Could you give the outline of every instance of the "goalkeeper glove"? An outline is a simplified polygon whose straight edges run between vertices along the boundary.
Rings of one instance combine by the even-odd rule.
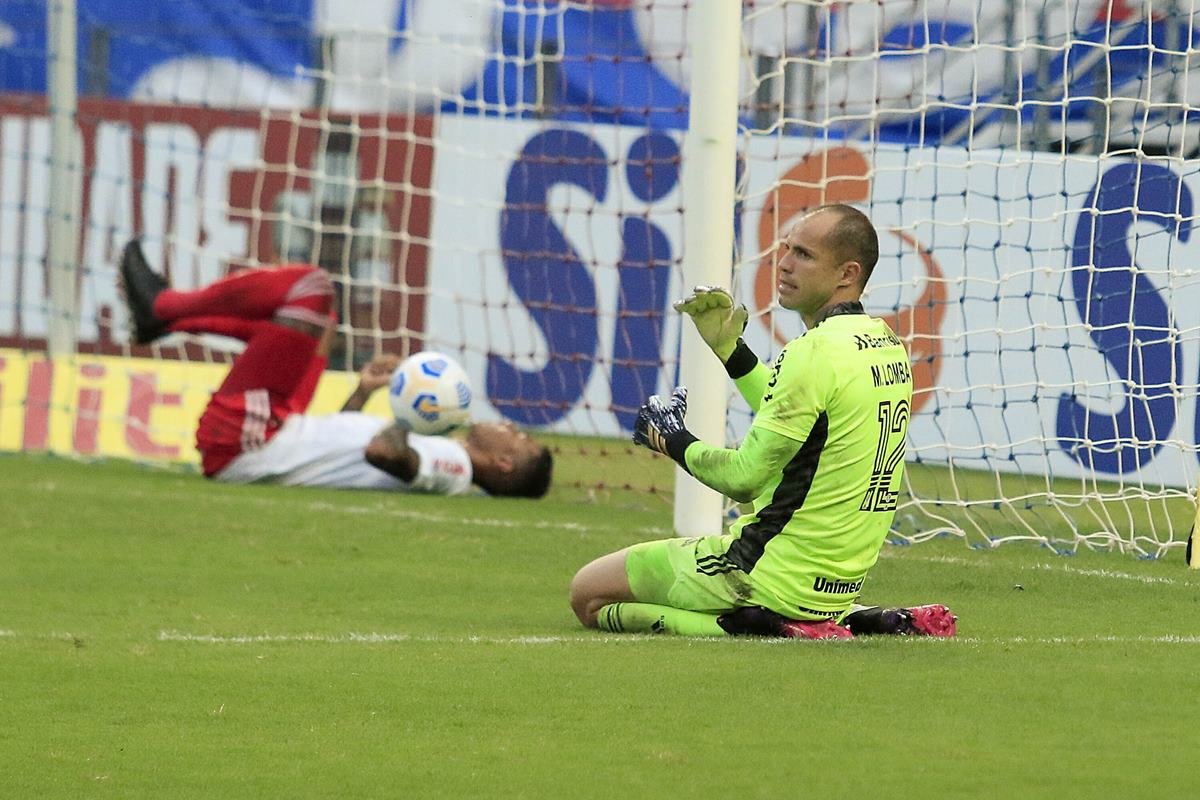
[[[658,395],[652,395],[639,411],[634,427],[633,443],[669,456],[687,471],[684,454],[688,446],[698,439],[686,429],[684,421],[687,404],[687,387],[677,387],[672,393],[668,402],[664,404]]]
[[[724,288],[711,286],[696,286],[688,297],[674,304],[675,309],[690,316],[700,336],[724,364],[732,355],[747,324],[748,314],[744,304],[735,304],[732,296]]]

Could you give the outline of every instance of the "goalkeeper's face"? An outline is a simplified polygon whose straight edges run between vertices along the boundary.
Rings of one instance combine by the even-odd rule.
[[[785,240],[781,243],[777,269],[777,289],[779,304],[784,308],[800,312],[807,322],[829,303],[846,285],[844,263],[837,253],[828,244],[829,233],[839,220],[836,214],[819,211],[805,216],[793,226]]]

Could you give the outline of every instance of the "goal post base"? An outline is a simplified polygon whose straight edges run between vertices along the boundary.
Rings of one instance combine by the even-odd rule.
[[[1188,535],[1185,553],[1185,560],[1188,567],[1192,569],[1200,569],[1200,546],[1197,546],[1197,529],[1200,528],[1200,482],[1198,482],[1195,498],[1195,503],[1193,525]]]

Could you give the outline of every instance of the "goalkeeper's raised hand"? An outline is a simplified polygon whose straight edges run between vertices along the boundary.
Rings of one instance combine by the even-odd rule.
[[[732,355],[747,324],[748,315],[744,304],[735,304],[731,295],[724,288],[712,286],[696,286],[689,296],[673,305],[676,310],[690,316],[700,336],[724,364]]]
[[[688,446],[698,439],[686,429],[684,420],[687,406],[687,387],[676,387],[665,404],[658,395],[652,395],[639,411],[634,427],[633,439],[634,443],[669,456],[686,470],[684,454]]]

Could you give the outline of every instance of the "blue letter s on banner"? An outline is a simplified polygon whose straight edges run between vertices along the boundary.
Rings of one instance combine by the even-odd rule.
[[[496,354],[489,354],[486,379],[488,397],[503,416],[521,424],[548,425],[564,417],[584,394],[594,364],[598,340],[595,286],[590,272],[550,215],[547,199],[552,187],[565,183],[576,185],[601,201],[607,192],[608,156],[596,142],[585,134],[556,128],[529,139],[509,173],[500,225],[502,255],[510,286],[545,336],[549,355],[546,365],[539,371],[521,370]]]
[[[1172,323],[1167,304],[1149,279],[1135,264],[1128,245],[1130,230],[1137,221],[1154,223],[1182,242],[1187,242],[1191,231],[1179,222],[1192,216],[1192,193],[1177,174],[1160,165],[1126,163],[1114,167],[1104,174],[1092,192],[1078,224],[1073,244],[1072,281],[1075,303],[1091,337],[1114,375],[1127,386],[1124,407],[1115,414],[1096,413],[1067,393],[1060,397],[1056,427],[1060,447],[1072,458],[1099,471],[1117,474],[1135,470],[1153,459],[1174,426],[1176,415],[1172,384],[1181,366],[1181,346],[1169,334]]]

